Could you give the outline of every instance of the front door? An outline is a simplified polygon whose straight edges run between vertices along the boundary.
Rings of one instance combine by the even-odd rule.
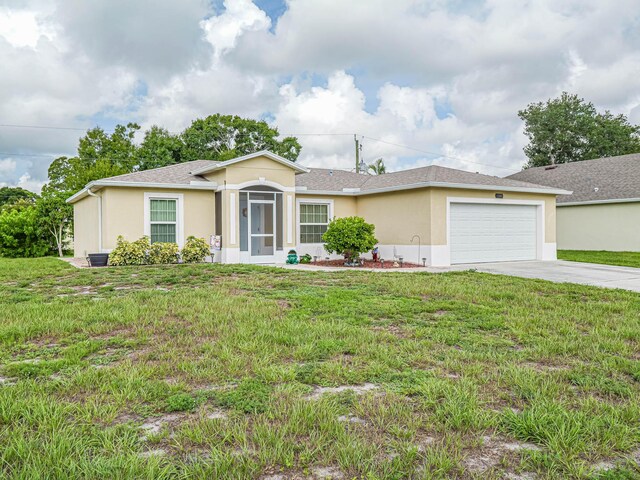
[[[249,248],[251,263],[275,263],[275,225],[276,221],[275,212],[275,202],[266,200],[255,201],[249,200]]]

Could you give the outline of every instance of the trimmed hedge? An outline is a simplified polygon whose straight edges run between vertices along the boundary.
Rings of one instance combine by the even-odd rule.
[[[151,244],[148,236],[144,236],[137,240],[130,242],[120,235],[117,239],[116,248],[109,254],[109,264],[115,266],[139,265],[152,264],[165,264],[176,263],[180,257],[184,263],[194,263],[203,262],[206,257],[210,254],[209,246],[204,239],[189,236],[181,253],[177,244],[173,243],[166,243],[158,242]]]

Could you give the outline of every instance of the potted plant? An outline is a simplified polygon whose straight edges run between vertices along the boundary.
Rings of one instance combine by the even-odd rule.
[[[89,253],[87,259],[87,261],[90,267],[104,267],[108,265],[109,253]]]
[[[290,249],[292,250],[289,250],[286,262],[288,264],[294,264],[292,265],[298,264],[298,258],[297,253],[294,249]]]

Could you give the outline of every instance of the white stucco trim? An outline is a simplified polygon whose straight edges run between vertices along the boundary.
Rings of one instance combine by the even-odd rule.
[[[287,187],[275,182],[264,179],[261,182],[260,179],[247,181],[239,184],[223,184],[216,188],[216,191],[231,190],[240,190],[254,186],[268,186],[283,192],[295,192],[295,187]]]
[[[176,200],[176,210],[177,216],[176,227],[176,242],[181,249],[184,245],[184,195],[182,194],[169,192],[144,192],[144,235],[150,237],[150,199],[172,199]],[[126,211],[121,213],[126,215]]]
[[[569,202],[557,203],[556,206],[559,207],[582,206],[591,205],[609,204],[628,203],[635,203],[640,202],[640,198],[629,198],[627,199],[614,199],[600,200],[577,202]]]
[[[97,180],[91,182],[84,188],[67,199],[65,203],[72,203],[83,198],[89,194],[88,191],[96,186],[96,191],[101,188],[106,187],[122,187],[145,188],[175,189],[196,190],[216,190],[217,186],[218,186],[216,182],[200,182],[191,184],[181,184],[165,183],[112,181],[106,180]]]
[[[430,259],[427,264],[433,266],[437,267],[444,266],[450,266],[450,245],[430,245],[428,251]]]
[[[542,256],[541,260],[546,261],[553,261],[557,260],[557,243],[550,243],[544,242],[542,250]]]
[[[294,224],[293,215],[293,195],[286,195],[287,201],[287,244],[291,245],[293,242],[293,222]]]
[[[328,205],[328,221],[330,222],[334,217],[334,202],[332,199],[320,198],[296,198],[296,227],[297,235],[296,242],[300,248],[306,245],[319,245],[317,244],[302,244],[300,240],[300,204],[304,203],[311,204],[324,204]]]
[[[320,190],[309,190],[304,187],[296,187],[299,193],[319,195],[359,196],[406,190],[421,188],[443,188],[505,192],[511,192],[534,193],[554,195],[568,195],[574,193],[571,191],[559,189],[536,187],[517,187],[493,185],[466,184],[460,183],[436,182],[421,182],[419,183],[402,185],[379,188],[367,190],[351,191],[347,189],[338,191]]]
[[[220,263],[227,263],[231,264],[236,263],[241,263],[241,253],[239,247],[223,247],[219,253]]]
[[[450,245],[450,212],[452,203],[492,204],[525,205],[536,206],[536,259],[543,260],[545,256],[549,256],[549,252],[545,252],[545,202],[541,200],[525,200],[489,198],[450,197],[447,197],[446,206],[446,244],[448,247],[448,252],[440,251],[440,255],[447,254],[448,258],[439,257],[438,262],[445,261],[447,262],[441,266],[447,266],[451,264]]]
[[[237,163],[263,156],[288,167],[300,173],[306,173],[310,170],[283,157],[266,150],[262,150],[254,153],[235,158],[199,169],[195,170],[190,173],[193,175],[199,175],[228,167]]]
[[[229,195],[229,211],[228,209],[230,231],[229,234],[229,244],[236,244],[236,216],[238,212],[236,210],[236,195],[234,192],[230,192]]]

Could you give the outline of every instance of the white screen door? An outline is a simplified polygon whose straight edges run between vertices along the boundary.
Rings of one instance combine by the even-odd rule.
[[[275,201],[249,201],[250,253],[252,263],[274,263],[275,259]]]

